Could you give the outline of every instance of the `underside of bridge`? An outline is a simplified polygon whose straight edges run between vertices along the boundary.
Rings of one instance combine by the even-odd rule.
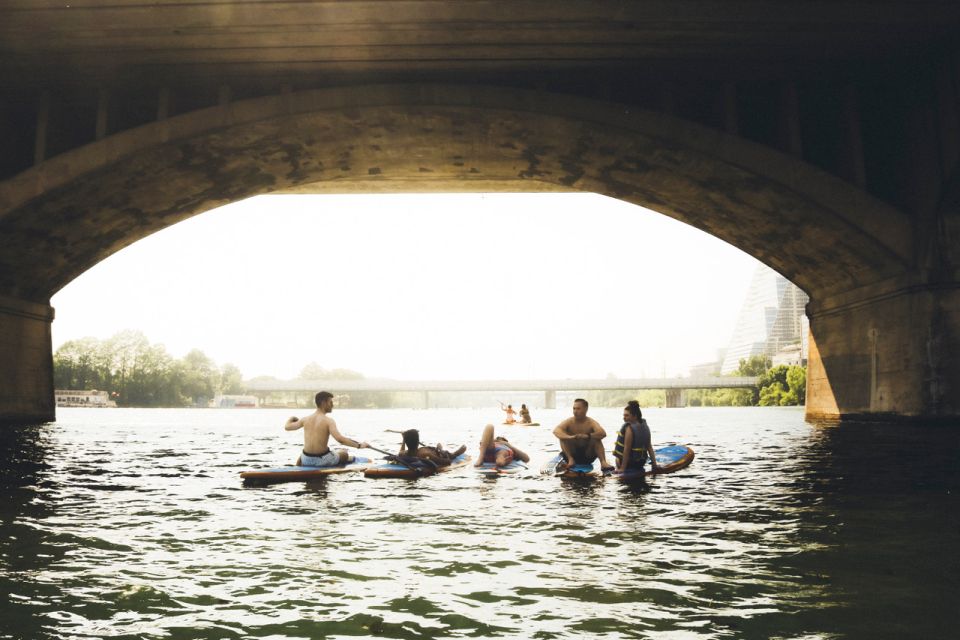
[[[592,191],[648,207],[720,237],[778,270],[810,294],[811,348],[807,413],[810,418],[955,419],[960,411],[960,347],[958,130],[958,64],[953,46],[960,18],[953,3],[881,3],[882,11],[843,1],[814,8],[805,3],[712,2],[655,4],[560,2],[548,8],[536,3],[284,3],[76,3],[72,9],[25,0],[0,7],[0,131],[9,142],[0,161],[0,420],[23,422],[53,419],[50,297],[94,264],[146,235],[216,206],[266,192]]]

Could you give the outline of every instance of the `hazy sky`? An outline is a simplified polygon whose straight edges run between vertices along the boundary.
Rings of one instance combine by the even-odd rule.
[[[353,369],[371,377],[407,379],[473,379],[635,377],[686,374],[691,365],[712,360],[729,339],[757,261],[727,243],[664,216],[617,200],[590,194],[434,194],[428,195],[262,196],[213,210],[152,235],[98,264],[54,296],[53,347],[86,335],[104,339],[123,329],[138,329],[177,358],[198,347],[219,364],[236,363],[247,378],[262,374],[292,379],[308,363]]]

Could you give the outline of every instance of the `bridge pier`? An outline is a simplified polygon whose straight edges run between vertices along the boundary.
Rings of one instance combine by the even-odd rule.
[[[544,392],[545,397],[544,408],[549,409],[556,409],[556,390],[548,390]]]
[[[686,406],[686,394],[684,389],[671,388],[669,389],[665,389],[665,404],[666,408],[678,408]]]
[[[894,292],[872,292],[871,298],[838,297],[821,304],[808,304],[810,323],[806,416],[809,421],[877,420],[956,421],[960,410],[960,287],[954,286],[904,286]]]
[[[0,296],[0,375],[0,423],[26,424],[47,422],[55,420],[51,326],[55,311],[48,305]]]

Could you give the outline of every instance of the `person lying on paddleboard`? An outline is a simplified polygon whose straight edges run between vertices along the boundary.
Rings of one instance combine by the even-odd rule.
[[[525,404],[522,404],[520,410],[519,409],[520,422],[524,424],[528,424],[532,422],[530,414],[528,409]]]
[[[650,459],[653,471],[658,469],[655,452],[652,446],[651,432],[642,414],[638,401],[630,400],[624,410],[623,417],[625,424],[621,427],[615,444],[614,455],[617,461],[616,472],[623,473],[628,470],[642,470],[648,455]]]
[[[512,405],[508,405],[504,408],[502,401],[500,404],[503,411],[506,412],[505,424],[513,424],[517,421],[515,420],[516,411],[512,407]]]
[[[355,458],[344,449],[331,450],[328,445],[330,435],[341,444],[356,448],[365,448],[369,446],[367,442],[358,442],[344,436],[340,433],[334,420],[327,415],[333,411],[333,394],[321,390],[315,397],[317,410],[312,414],[304,418],[290,417],[285,423],[284,430],[293,431],[304,428],[304,443],[302,452],[296,463],[297,466],[331,467],[352,462]]]
[[[607,462],[603,442],[606,432],[596,421],[586,416],[589,404],[585,399],[579,398],[573,402],[573,417],[567,419],[562,422],[554,429],[553,433],[558,439],[565,462],[557,466],[559,470],[566,469],[575,464],[592,464],[594,460],[599,459],[602,471],[612,471],[614,467]]]
[[[449,466],[453,459],[464,453],[466,449],[465,445],[452,452],[445,450],[439,442],[436,446],[426,446],[420,443],[418,429],[409,429],[402,433],[403,442],[397,456],[407,459],[414,458],[427,461],[437,468]]]
[[[495,437],[494,426],[488,423],[481,434],[480,449],[475,466],[479,467],[486,463],[493,463],[497,467],[504,467],[508,465],[515,459],[525,462],[529,462],[529,456],[518,448],[512,445],[502,436]]]

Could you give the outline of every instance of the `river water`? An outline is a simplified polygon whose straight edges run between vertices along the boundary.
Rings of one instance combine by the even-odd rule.
[[[688,469],[635,486],[608,480],[585,482],[538,476],[535,469],[556,450],[550,431],[569,409],[534,413],[545,426],[497,428],[534,459],[529,474],[487,480],[467,468],[418,480],[371,480],[349,473],[314,482],[250,488],[240,484],[239,470],[290,463],[297,454],[300,434],[281,430],[289,410],[149,410],[59,409],[57,423],[2,432],[0,446],[0,638],[667,638],[947,638],[960,634],[960,429],[850,425],[818,428],[804,423],[802,410],[787,408],[647,409],[655,444],[687,443],[698,455]],[[473,455],[482,425],[501,416],[494,410],[344,410],[333,413],[344,433],[393,450],[400,440],[384,430],[418,427],[425,442],[467,443]],[[611,433],[620,422],[620,409],[590,409]]]

